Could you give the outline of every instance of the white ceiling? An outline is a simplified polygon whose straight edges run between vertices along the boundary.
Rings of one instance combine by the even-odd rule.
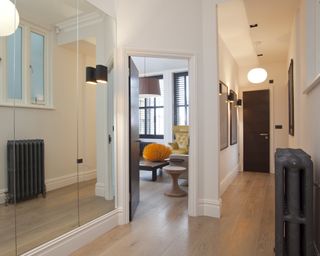
[[[145,57],[133,57],[134,62],[137,67],[140,74],[157,73],[168,70],[187,70],[188,68],[188,60],[184,59],[176,59]]]
[[[49,28],[65,20],[77,16],[77,8],[79,11],[79,15],[81,14],[93,12],[98,10],[94,6],[90,4],[85,0],[78,0],[78,5],[76,0],[16,0],[16,4],[20,17],[39,26]]]
[[[247,66],[255,66],[257,61],[262,65],[273,62],[285,61],[287,60],[290,35],[293,23],[294,16],[298,7],[299,0],[228,0],[218,6],[218,11],[219,33],[222,39],[225,43],[233,56],[240,67]],[[257,28],[249,28],[249,24],[258,24]],[[262,53],[263,57],[256,56]]]

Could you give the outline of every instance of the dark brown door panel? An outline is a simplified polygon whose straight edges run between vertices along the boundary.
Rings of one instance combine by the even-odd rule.
[[[269,129],[270,125],[270,121],[269,90],[260,90],[258,91],[249,91],[243,93],[243,127],[244,155],[244,171],[269,172],[270,168],[270,133]]]
[[[139,74],[138,70],[133,61],[132,58],[129,58],[129,67],[130,71],[129,86],[129,114],[130,112],[129,121],[129,176],[130,206],[129,204],[130,212],[130,222],[133,217],[139,203],[140,199],[140,193],[139,170],[140,144],[139,135]]]

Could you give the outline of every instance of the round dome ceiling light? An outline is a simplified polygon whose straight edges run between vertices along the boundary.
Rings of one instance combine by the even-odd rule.
[[[268,75],[266,70],[262,68],[252,68],[248,73],[247,77],[249,81],[250,82],[254,84],[258,84],[263,82],[267,79],[267,75]]]
[[[1,0],[0,3],[0,36],[8,36],[14,33],[16,30],[19,24],[19,15],[17,10],[14,4],[9,0]]]

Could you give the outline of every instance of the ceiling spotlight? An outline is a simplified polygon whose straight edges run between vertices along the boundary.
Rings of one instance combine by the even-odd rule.
[[[266,70],[262,68],[252,68],[248,73],[247,77],[249,81],[250,82],[254,84],[258,84],[263,82],[267,79],[267,75],[268,75]]]

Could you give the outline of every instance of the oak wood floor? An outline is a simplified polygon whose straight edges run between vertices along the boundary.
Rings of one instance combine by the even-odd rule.
[[[223,203],[221,220],[207,217],[187,217],[187,198],[172,198],[164,196],[163,192],[169,188],[170,182],[165,176],[156,182],[151,182],[144,179],[141,183],[141,202],[133,221],[129,224],[117,227],[72,254],[74,256],[124,256],[128,255],[133,256],[251,256],[273,256],[274,240],[274,176],[270,174],[256,173],[240,173],[222,196]]]
[[[4,206],[0,204],[0,256],[16,255],[15,238],[15,231],[17,235],[17,253],[20,254],[69,231],[114,209],[114,201],[107,201],[100,197],[95,197],[95,180],[94,180],[79,183],[79,203],[78,200],[78,192],[76,184],[52,191],[48,192],[46,198],[38,197],[38,198],[22,202],[16,205],[16,231],[14,218],[15,214],[13,205]]]

